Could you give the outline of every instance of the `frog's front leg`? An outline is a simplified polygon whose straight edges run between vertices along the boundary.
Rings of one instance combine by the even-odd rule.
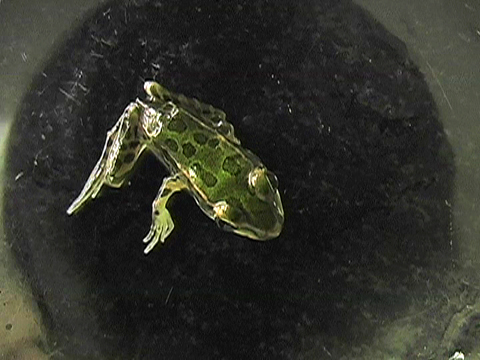
[[[70,215],[75,212],[90,200],[96,198],[101,189],[104,184],[116,188],[121,187],[146,145],[142,141],[140,133],[139,118],[141,110],[138,103],[131,103],[126,109],[115,125],[108,133],[101,157],[94,168],[84,186],[80,194],[72,203],[66,212]]]
[[[164,179],[157,196],[152,204],[152,222],[150,230],[146,237],[143,240],[144,243],[149,243],[143,253],[148,254],[158,242],[164,243],[169,234],[173,231],[174,225],[169,212],[166,207],[169,198],[176,192],[187,188],[186,182],[177,174]]]

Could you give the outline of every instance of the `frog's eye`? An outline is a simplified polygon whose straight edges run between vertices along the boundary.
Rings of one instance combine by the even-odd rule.
[[[277,190],[279,185],[278,182],[278,180],[276,176],[273,172],[267,170],[266,173],[266,175],[271,185],[274,190]]]
[[[249,188],[251,193],[256,195],[259,198],[263,200],[267,200],[267,198],[272,192],[272,190],[277,190],[278,186],[278,181],[276,177],[273,173],[269,171],[264,168],[255,168],[249,175]]]

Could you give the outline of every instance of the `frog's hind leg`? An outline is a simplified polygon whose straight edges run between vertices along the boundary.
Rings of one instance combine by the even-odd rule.
[[[137,103],[131,103],[126,109],[115,125],[108,133],[101,157],[95,166],[84,186],[80,194],[72,203],[66,213],[73,214],[87,202],[97,196],[104,185],[116,188],[121,187],[137,160],[145,148],[145,145],[141,138],[139,126],[139,117],[141,111]]]
[[[160,101],[165,102],[172,101],[182,108],[186,110],[207,125],[214,128],[218,132],[235,144],[240,145],[240,140],[235,136],[233,125],[227,121],[225,112],[208,104],[202,102],[194,98],[188,98],[181,94],[178,94],[171,92],[161,85],[154,81],[146,81],[144,84],[144,90],[149,96],[149,101]]]

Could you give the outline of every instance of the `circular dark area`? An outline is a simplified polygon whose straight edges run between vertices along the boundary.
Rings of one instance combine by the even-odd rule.
[[[424,78],[409,58],[405,46],[359,8],[348,1],[230,1],[163,1],[110,2],[90,17],[58,49],[32,83],[13,124],[8,149],[5,196],[5,227],[9,242],[32,285],[49,333],[49,347],[72,359],[213,359],[298,359],[339,358],[361,353],[381,324],[433,293],[418,279],[436,273],[428,281],[437,282],[455,254],[450,241],[450,205],[454,171],[453,156]],[[128,185],[120,190],[109,190],[73,217],[66,216],[67,205],[75,198],[101,153],[106,135],[130,102],[144,97],[143,82],[150,79],[189,97],[195,97],[224,111],[242,145],[255,153],[278,176],[286,217],[282,235],[268,242],[254,242],[220,230],[202,213],[188,194],[176,195],[169,205],[176,228],[165,245],[144,256],[142,240],[151,225],[151,203],[168,171],[152,156],[146,156]]]

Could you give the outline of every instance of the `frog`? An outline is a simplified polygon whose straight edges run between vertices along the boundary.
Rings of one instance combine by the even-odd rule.
[[[136,99],[127,106],[113,127],[108,131],[102,153],[80,193],[67,209],[68,216],[77,213],[87,203],[101,194],[105,188],[121,188],[129,178],[142,154],[150,151],[165,167],[169,173],[163,180],[157,195],[152,204],[152,222],[148,233],[143,240],[146,245],[143,253],[148,254],[158,243],[163,244],[174,228],[174,223],[167,207],[168,202],[172,195],[180,191],[186,191],[190,193],[201,210],[222,229],[253,240],[262,241],[277,238],[281,233],[284,222],[284,213],[277,176],[268,169],[254,153],[242,146],[240,140],[235,136],[233,125],[227,121],[225,112],[195,98],[191,98],[170,91],[154,80],[146,80],[143,85],[146,96],[145,100]]]

